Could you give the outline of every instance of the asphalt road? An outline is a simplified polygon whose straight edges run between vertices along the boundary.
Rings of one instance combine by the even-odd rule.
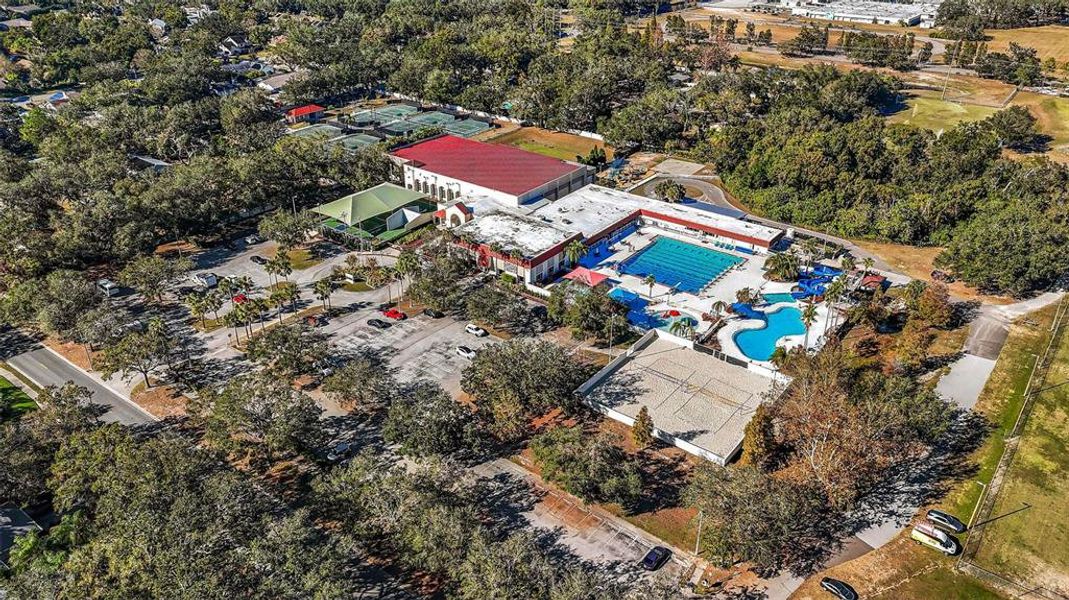
[[[53,352],[45,348],[39,348],[7,359],[7,365],[19,371],[38,386],[59,385],[72,382],[90,390],[93,402],[108,407],[108,411],[100,419],[106,422],[116,422],[128,425],[151,423],[154,419],[132,402],[100,383]]]

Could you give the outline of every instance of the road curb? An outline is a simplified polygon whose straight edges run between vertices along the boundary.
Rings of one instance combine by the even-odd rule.
[[[123,393],[108,385],[106,381],[90,372],[83,369],[47,345],[41,345],[44,349],[62,360],[72,367],[83,373],[89,378],[93,380],[112,393],[126,403],[154,421],[160,421],[160,419],[136,403]]]

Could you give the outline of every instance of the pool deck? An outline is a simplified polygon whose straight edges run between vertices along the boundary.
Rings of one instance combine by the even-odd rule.
[[[714,314],[712,306],[718,299],[729,305],[736,301],[736,291],[749,287],[763,293],[789,293],[795,284],[791,282],[775,282],[765,279],[763,269],[766,256],[746,254],[717,247],[695,236],[647,225],[613,245],[616,252],[602,258],[592,270],[610,277],[618,286],[636,294],[649,301],[648,311],[652,313],[673,309],[692,316],[698,323],[696,333],[700,335],[708,331],[714,323],[702,320],[702,314]],[[626,260],[650,244],[660,235],[741,258],[743,262],[725,271],[697,295],[683,292],[671,293],[670,287],[657,283],[652,289],[639,277],[619,273],[613,266]],[[725,354],[770,369],[771,362],[750,360],[736,346],[733,337],[738,331],[763,327],[764,321],[727,316],[727,323],[716,335]],[[818,349],[825,341],[823,334],[830,315],[828,308],[822,304],[817,306],[817,319],[810,331],[809,349]],[[803,344],[804,335],[782,337],[778,344],[788,349]],[[758,309],[764,311],[772,311],[781,306],[802,307],[800,303],[779,303]]]

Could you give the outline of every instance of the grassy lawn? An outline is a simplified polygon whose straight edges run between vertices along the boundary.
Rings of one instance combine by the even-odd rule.
[[[914,95],[906,102],[907,108],[890,116],[889,121],[909,124],[934,131],[942,131],[950,128],[962,122],[969,122],[981,120],[997,112],[996,108],[940,100],[937,93],[930,96],[926,93],[919,93]]]
[[[886,600],[944,598],[977,599],[1002,598],[971,577],[954,570],[955,557],[949,558],[912,542],[904,531],[891,542],[875,551],[811,577],[791,597],[795,599],[822,598],[818,585],[820,577],[827,575],[849,581],[863,597]],[[1034,360],[1033,354],[1041,354],[1048,340],[1048,329],[1057,308],[1052,306],[1027,316],[1039,324],[1029,326],[1020,321],[1012,326],[1008,340],[978,401],[976,409],[988,419],[992,428],[982,446],[975,451],[971,459],[978,469],[971,477],[954,485],[938,506],[966,520],[970,517],[984,488],[975,481],[990,482],[1005,447],[1004,438],[1013,427],[1021,408]]]
[[[1036,395],[1028,420],[988,520],[1010,513],[1028,505],[1031,509],[991,521],[985,528],[975,561],[986,568],[1025,584],[1045,587],[1063,595],[1069,594],[1069,497],[1069,371],[1069,328],[1063,324],[1054,343],[1050,366],[1045,376],[1033,382]],[[1023,360],[1027,364],[1032,356],[1026,356]]]
[[[309,248],[297,248],[289,250],[288,254],[293,270],[300,270],[306,269],[322,262],[322,258],[315,257]]]
[[[992,39],[988,42],[990,51],[1007,52],[1010,42],[1015,42],[1024,46],[1035,48],[1040,59],[1053,57],[1060,63],[1069,60],[1069,27],[1062,25],[1046,25],[1044,26],[1013,29],[993,30],[986,31],[987,36]]]
[[[2,376],[0,376],[0,414],[5,414],[10,413],[17,416],[29,411],[36,409],[36,403],[18,387]]]
[[[364,282],[363,281],[359,281],[354,283],[347,283],[341,286],[341,289],[351,292],[363,292],[370,291],[373,289]]]
[[[488,140],[492,143],[508,145],[532,152],[563,160],[574,161],[578,155],[586,155],[595,147],[604,147],[610,160],[612,156],[612,149],[599,141],[572,134],[551,131],[535,127],[523,127],[503,134]]]

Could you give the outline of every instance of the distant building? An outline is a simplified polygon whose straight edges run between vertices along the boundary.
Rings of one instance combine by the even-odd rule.
[[[0,22],[0,31],[7,31],[15,29],[24,29],[32,27],[32,23],[29,19],[23,18],[15,18]]]
[[[155,37],[161,37],[167,34],[169,28],[166,22],[158,18],[148,19],[147,23],[152,33]]]
[[[135,171],[151,170],[157,174],[162,173],[171,167],[171,163],[150,156],[142,155],[134,155],[130,157],[130,168]]]
[[[257,82],[257,87],[272,95],[276,94],[282,91],[288,82],[290,80],[297,75],[297,72],[281,73],[264,78]]]
[[[843,0],[836,2],[827,3],[809,2],[796,2],[790,5],[792,15],[806,18],[863,23],[932,27],[940,2],[930,2],[907,4],[869,0]]]
[[[391,153],[403,164],[405,186],[428,195],[441,203],[450,203],[461,198],[474,196],[490,198],[509,205],[517,206],[544,199],[554,200],[593,182],[593,170],[586,166],[529,152],[513,147],[475,141],[451,135],[443,135],[400,148]]]
[[[306,105],[294,108],[286,112],[286,122],[290,124],[305,122],[313,123],[319,121],[323,116],[325,108],[315,104]]]
[[[27,17],[43,12],[45,10],[37,4],[27,4],[23,5],[4,5],[2,9],[11,14]]]
[[[218,46],[218,55],[225,57],[235,57],[246,53],[250,50],[251,46],[245,36],[241,35],[233,35],[223,39]]]

